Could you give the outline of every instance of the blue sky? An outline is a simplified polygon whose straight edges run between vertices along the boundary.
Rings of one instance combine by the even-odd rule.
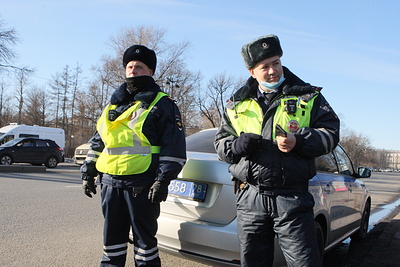
[[[106,44],[110,36],[114,36],[121,28],[148,25],[167,29],[166,40],[172,44],[188,39],[192,44],[187,65],[192,72],[202,71],[204,85],[214,76],[224,72],[239,77],[247,77],[248,73],[244,66],[240,53],[242,45],[260,36],[273,33],[279,36],[283,50],[282,63],[305,81],[324,88],[322,92],[339,115],[343,125],[371,139],[371,144],[376,148],[400,150],[400,92],[400,20],[398,14],[400,10],[400,2],[396,0],[379,1],[363,0],[311,0],[293,1],[247,0],[213,0],[174,0],[83,0],[53,1],[41,0],[0,0],[0,15],[7,27],[16,29],[22,41],[16,47],[19,56],[18,65],[37,69],[34,84],[46,84],[51,75],[62,72],[65,66],[75,67],[77,63],[81,64],[86,77],[90,76],[90,66],[98,64],[101,56],[112,53]]]

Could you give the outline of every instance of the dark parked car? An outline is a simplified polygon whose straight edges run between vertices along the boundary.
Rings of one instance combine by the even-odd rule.
[[[14,139],[0,146],[0,165],[10,165],[13,163],[30,163],[33,165],[40,165],[45,164],[49,168],[55,168],[59,162],[63,162],[64,156],[63,149],[58,146],[53,140],[47,139],[42,139],[29,137],[27,138],[20,138]]]

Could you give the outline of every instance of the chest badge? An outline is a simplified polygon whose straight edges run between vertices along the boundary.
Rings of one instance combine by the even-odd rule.
[[[299,129],[299,123],[295,120],[290,120],[287,125],[287,130],[288,128],[289,132],[294,133]]]

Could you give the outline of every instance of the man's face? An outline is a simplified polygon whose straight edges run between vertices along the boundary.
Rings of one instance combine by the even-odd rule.
[[[256,79],[257,81],[261,81],[271,83],[277,83],[282,75],[283,73],[283,68],[281,64],[281,61],[279,56],[275,56],[268,58],[258,63],[254,68],[249,70],[250,73],[252,77]]]
[[[150,69],[147,65],[140,61],[135,61],[130,61],[126,66],[126,77],[146,76],[152,76],[153,74],[153,70]]]

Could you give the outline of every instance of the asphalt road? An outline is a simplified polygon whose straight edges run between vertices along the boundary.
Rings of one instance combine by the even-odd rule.
[[[82,191],[79,168],[75,166],[60,164],[56,169],[49,169],[44,173],[10,173],[6,172],[0,173],[0,265],[9,267],[34,266],[42,267],[65,266],[81,267],[98,266],[102,252],[102,231],[103,219],[101,213],[100,197],[99,193],[92,199],[85,196]],[[175,267],[179,266],[192,267],[207,266],[176,257],[161,253],[161,259],[164,267]],[[126,267],[134,267],[132,249],[130,245]]]
[[[2,266],[98,266],[102,250],[102,219],[99,194],[91,199],[85,196],[82,191],[78,166],[60,164],[56,169],[48,170],[44,173],[0,173],[0,261]],[[400,174],[388,173],[373,173],[372,177],[364,180],[371,191],[373,199],[372,206],[373,212],[384,211],[386,205],[400,198]],[[164,267],[197,267],[208,266],[170,255],[161,252],[161,259]],[[130,267],[134,266],[133,262],[132,247],[130,247],[126,266]],[[342,249],[339,254],[343,255]]]

